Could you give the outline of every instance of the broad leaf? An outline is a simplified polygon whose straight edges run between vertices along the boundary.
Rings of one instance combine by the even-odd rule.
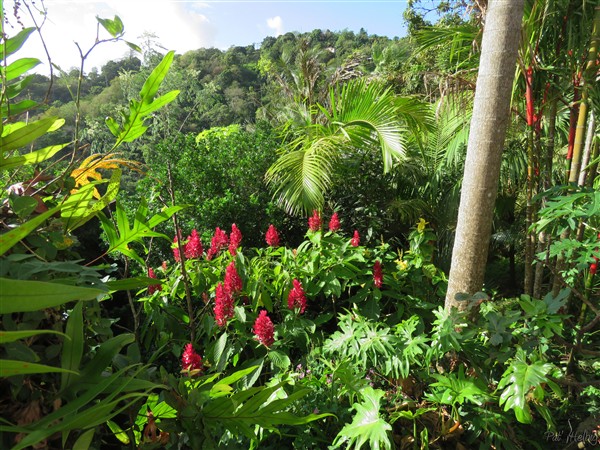
[[[12,127],[5,126],[3,134],[0,140],[0,146],[3,156],[5,152],[26,146],[41,136],[50,131],[60,128],[65,123],[64,119],[46,118],[26,124],[22,126]]]
[[[353,406],[356,412],[354,417],[352,423],[348,424],[340,431],[335,440],[333,448],[340,448],[344,443],[348,442],[347,448],[353,448],[357,450],[361,448],[366,444],[369,449],[376,450],[383,449],[392,450],[392,443],[390,439],[390,433],[392,426],[379,416],[380,405],[380,401],[384,394],[380,389],[375,390],[369,386],[362,391],[363,403],[355,403]]]
[[[13,169],[25,165],[37,164],[50,158],[69,144],[62,144],[50,146],[39,150],[13,157],[0,159],[0,170],[4,170]]]
[[[532,423],[532,418],[531,411],[527,399],[527,395],[535,388],[548,381],[546,374],[553,370],[552,364],[536,361],[530,364],[527,363],[525,352],[521,349],[519,349],[516,356],[504,374],[498,385],[498,389],[504,389],[500,397],[500,406],[504,405],[504,411],[513,410],[518,421],[522,423]]]
[[[96,288],[92,288],[37,281],[25,280],[16,280],[0,278],[0,282],[2,286],[1,291],[0,314],[7,314],[15,312],[25,312],[42,310],[46,308],[52,308],[74,300],[91,300],[106,293],[104,291]]]
[[[0,360],[0,377],[6,377],[29,374],[50,373],[56,372],[59,373],[70,373],[77,374],[77,372],[68,371],[68,370],[56,367],[22,361],[12,360]]]
[[[62,373],[61,380],[61,391],[71,384],[73,376],[70,372],[77,370],[79,368],[83,354],[84,341],[83,324],[83,302],[79,301],[72,310],[69,315],[65,331],[69,339],[64,340],[61,355],[61,367],[69,372]]]
[[[23,339],[42,334],[53,334],[60,335],[64,337],[69,338],[65,334],[57,331],[51,330],[35,330],[13,331],[6,331],[0,330],[0,344],[4,344],[9,342],[13,342],[18,340]]]

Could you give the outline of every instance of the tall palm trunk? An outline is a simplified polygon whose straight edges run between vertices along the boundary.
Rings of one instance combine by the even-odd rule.
[[[446,309],[454,307],[463,309],[468,305],[456,299],[456,294],[462,293],[473,294],[482,288],[490,238],[494,206],[497,194],[503,146],[509,119],[509,109],[523,14],[524,0],[490,0],[482,41],[482,50],[468,144],[455,241],[445,305]]]

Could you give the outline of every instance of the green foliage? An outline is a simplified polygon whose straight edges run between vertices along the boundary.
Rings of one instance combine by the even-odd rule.
[[[379,416],[381,398],[385,395],[384,391],[367,387],[362,393],[363,401],[360,403],[356,403],[352,406],[356,411],[353,421],[342,429],[335,440],[333,448],[338,448],[346,443],[348,448],[360,449],[366,444],[372,449],[392,449],[392,443],[389,434],[392,426]]]

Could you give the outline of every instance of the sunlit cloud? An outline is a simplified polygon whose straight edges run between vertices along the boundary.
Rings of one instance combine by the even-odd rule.
[[[279,16],[274,16],[276,17],[268,18],[267,21],[267,26],[275,31],[275,36],[279,36],[283,34],[284,33],[283,22],[282,18]]]
[[[160,51],[171,50],[181,53],[198,48],[214,46],[217,32],[207,15],[203,14],[205,4],[144,0],[111,0],[100,2],[92,1],[46,0],[47,19],[41,30],[53,62],[66,70],[80,65],[80,53],[75,43],[76,41],[84,54],[93,46],[96,38],[97,25],[96,16],[112,19],[117,14],[125,24],[125,39],[139,45],[143,35],[154,35]],[[93,67],[99,67],[108,61],[119,59],[130,54],[131,50],[123,43],[106,43],[96,47],[86,60],[85,69],[87,73]],[[33,36],[21,55],[34,56],[46,60],[38,36]],[[8,18],[11,18],[13,0],[9,0],[4,2]],[[25,26],[31,26],[31,21],[25,11],[21,16]],[[100,39],[111,37],[100,29]]]

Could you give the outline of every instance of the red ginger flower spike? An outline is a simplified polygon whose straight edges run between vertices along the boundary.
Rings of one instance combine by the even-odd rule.
[[[261,310],[255,322],[253,327],[253,331],[256,337],[259,342],[269,348],[274,342],[274,326],[271,320],[268,316],[266,310]]]
[[[193,229],[191,234],[188,238],[184,250],[184,254],[187,259],[197,259],[201,257],[203,253],[203,247],[199,236],[196,229]]]
[[[227,247],[228,243],[228,238],[226,233],[218,227],[216,227],[215,232],[212,238],[211,242],[211,246],[207,254],[207,259],[210,260],[215,256],[222,250]]]
[[[334,212],[334,213],[331,218],[329,224],[329,229],[331,232],[335,232],[339,230],[340,228],[340,223],[339,218],[337,212]]]
[[[319,231],[321,228],[321,217],[318,211],[317,210],[313,210],[313,215],[308,219],[309,229],[314,232]]]
[[[360,238],[359,234],[357,230],[355,230],[353,236],[351,240],[351,245],[354,247],[358,247],[360,244]]]
[[[307,300],[302,285],[300,281],[294,278],[293,283],[293,287],[290,291],[288,295],[288,307],[290,310],[294,310],[299,307],[299,312],[300,314],[304,313],[306,306]]]
[[[237,253],[237,249],[240,245],[242,238],[242,234],[238,227],[237,228],[236,224],[232,224],[230,236],[229,251],[232,256],[235,256]]]
[[[224,286],[229,295],[240,292],[242,289],[242,281],[236,269],[234,261],[231,261],[226,270]]]
[[[178,244],[178,238],[176,235],[173,240],[173,246],[172,251],[173,249],[173,255],[176,262],[180,262],[181,261],[179,249]]]
[[[280,243],[278,231],[274,225],[270,224],[270,225],[266,233],[266,241],[269,246],[274,247],[278,247]]]
[[[155,284],[157,285],[152,285],[148,286],[148,294],[151,295],[155,292],[160,291],[162,291],[162,285],[160,284]],[[157,279],[157,278],[154,271],[151,267],[149,268],[148,269],[148,277],[150,278]]]
[[[597,262],[590,264],[590,274],[595,275],[597,272],[598,263]]]
[[[377,288],[381,288],[381,287],[383,283],[383,277],[381,263],[380,261],[376,261],[374,265],[373,272],[373,276],[374,284]]]
[[[220,281],[216,287],[215,296],[215,305],[214,309],[215,319],[216,322],[219,327],[223,327],[227,325],[228,320],[234,317],[234,300],[230,294]]]
[[[183,371],[196,371],[203,372],[202,359],[200,355],[195,352],[191,343],[188,343],[185,348],[181,358],[182,366]]]

